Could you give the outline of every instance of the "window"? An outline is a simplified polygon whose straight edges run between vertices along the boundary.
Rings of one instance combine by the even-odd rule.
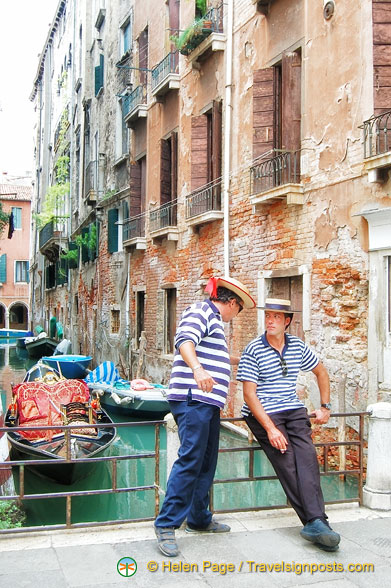
[[[19,282],[23,282],[28,283],[29,279],[29,273],[28,275],[29,266],[29,262],[27,261],[16,261],[15,264],[15,283]]]
[[[123,201],[121,206],[117,208],[110,209],[108,212],[108,249],[109,253],[113,253],[118,251],[122,251],[123,247],[123,233],[122,229],[123,221],[128,218],[128,213],[129,207],[127,201]]]
[[[160,203],[163,205],[177,199],[177,172],[178,168],[177,159],[177,133],[173,132],[168,139],[161,139],[161,162],[160,195]]]
[[[6,254],[2,254],[1,256],[0,254],[0,283],[2,284],[6,283],[7,279],[7,256]]]
[[[299,312],[294,313],[292,322],[289,328],[289,333],[290,333],[304,339],[304,334],[302,322],[303,296],[303,277],[295,275],[297,276],[283,277],[276,277],[271,279],[269,287],[268,297],[286,299],[291,300],[291,306]]]
[[[120,57],[126,53],[131,50],[132,44],[132,20],[133,16],[131,12],[120,28]]]
[[[124,95],[119,97],[117,103],[116,130],[116,159],[118,159],[129,152],[129,129],[125,121],[126,114],[128,113],[125,97]]]
[[[12,207],[14,229],[21,229],[22,227],[22,208],[18,207]]]
[[[104,84],[104,55],[100,53],[99,58],[99,65],[95,67],[95,95],[96,97],[101,94],[100,93],[103,88]]]
[[[165,334],[164,341],[165,353],[170,354],[174,353],[174,342],[176,327],[176,288],[167,288],[165,291]]]
[[[208,112],[192,118],[191,147],[191,186],[193,191],[211,182],[218,181],[221,177],[222,131],[222,106],[220,101],[213,101],[212,107]]]
[[[118,334],[120,331],[120,310],[111,310],[111,333],[114,334]]]
[[[148,57],[148,26],[140,34],[138,41],[139,49],[139,81],[140,85],[146,85],[147,79]]]
[[[130,217],[133,217],[145,212],[146,190],[146,155],[135,162],[130,167]]]
[[[136,294],[136,347],[139,348],[141,334],[145,329],[144,321],[145,311],[145,291],[138,291]]]
[[[298,51],[284,53],[280,62],[271,67],[254,71],[253,84],[253,155],[254,159],[273,149],[289,151],[300,150],[301,142],[301,53],[299,49]]]

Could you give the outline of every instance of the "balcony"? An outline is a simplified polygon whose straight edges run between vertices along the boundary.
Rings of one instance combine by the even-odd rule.
[[[287,205],[298,204],[304,204],[304,198],[303,187],[300,181],[300,151],[283,151],[275,149],[260,157],[262,158],[269,156],[268,159],[260,161],[250,168],[250,201],[253,206],[261,205],[267,202],[279,200],[286,200]]]
[[[60,250],[67,242],[68,235],[66,221],[56,222],[52,220],[41,229],[39,233],[39,250],[48,260],[53,262],[58,261]]]
[[[105,166],[105,154],[99,153],[99,160],[90,161],[86,166],[84,182],[84,200],[86,204],[91,205],[97,202],[102,195],[102,191],[101,187],[103,186]]]
[[[145,85],[139,85],[127,96],[123,96],[123,112],[125,121],[128,127],[130,127],[141,118],[147,118],[147,89]]]
[[[177,200],[169,202],[150,212],[150,223],[149,227],[150,235],[153,239],[165,237],[170,241],[178,241],[177,214]]]
[[[180,79],[178,71],[179,55],[178,51],[171,52],[159,63],[154,67],[151,73],[151,94],[157,98],[163,96],[171,90],[178,90],[180,85]]]
[[[144,250],[146,249],[145,226],[145,212],[140,214],[129,218],[123,221],[123,248],[132,248]]]
[[[382,182],[387,179],[384,173],[387,169],[391,167],[391,111],[387,111],[379,115],[373,116],[362,124],[363,134],[364,156],[364,171],[368,172],[368,182]]]
[[[186,196],[186,218],[189,225],[192,227],[223,219],[224,214],[221,208],[221,180],[204,186]]]
[[[194,21],[177,39],[176,44],[181,54],[187,56],[193,65],[197,62],[207,59],[212,52],[219,51],[223,51],[225,47],[226,38],[223,32],[223,11],[224,3],[215,8],[211,8],[202,18]]]

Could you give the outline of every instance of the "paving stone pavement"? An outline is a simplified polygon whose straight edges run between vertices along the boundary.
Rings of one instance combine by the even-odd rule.
[[[242,588],[254,585],[261,588],[287,587],[350,588],[359,587],[384,588],[390,584],[391,572],[391,512],[371,510],[351,504],[330,506],[328,510],[331,525],[342,536],[340,548],[336,553],[325,552],[300,537],[301,525],[292,509],[239,513],[217,516],[218,520],[230,524],[232,533],[211,535],[189,535],[182,528],[176,532],[181,555],[176,558],[165,558],[157,548],[152,523],[120,524],[108,527],[0,535],[0,588],[39,587],[77,588],[130,586],[137,588],[148,586],[166,588],[182,586],[193,588]],[[123,575],[128,568],[128,576],[122,576],[118,571],[118,561],[128,557],[134,568],[121,567]]]

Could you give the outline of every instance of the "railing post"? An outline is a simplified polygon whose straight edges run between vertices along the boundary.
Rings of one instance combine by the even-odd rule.
[[[368,444],[368,451],[367,474],[366,483],[363,489],[363,502],[368,508],[384,510],[391,510],[391,469],[390,465],[391,445],[391,403],[382,402],[368,406],[368,411],[371,413],[369,419]]]
[[[180,443],[178,433],[178,428],[172,414],[168,413],[164,418],[165,423],[166,427],[167,445],[167,458],[166,462],[167,474],[167,480],[168,478],[173,464],[177,458]]]

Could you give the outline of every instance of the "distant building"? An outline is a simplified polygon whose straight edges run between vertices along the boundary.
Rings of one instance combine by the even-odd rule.
[[[292,329],[317,351],[331,374],[333,407],[361,411],[372,401],[391,398],[391,122],[390,73],[391,3],[374,0],[319,1],[297,0],[184,0],[86,1],[62,0],[42,51],[31,96],[37,111],[34,209],[45,219],[44,202],[51,202],[52,217],[34,233],[31,303],[35,320],[47,322],[53,315],[64,324],[64,336],[73,340],[74,351],[92,354],[96,363],[110,358],[129,376],[142,363],[143,375],[155,381],[167,381],[173,356],[173,335],[182,310],[195,299],[201,299],[208,277],[227,272],[246,283],[261,305],[267,296],[290,298],[297,311]],[[240,314],[227,329],[232,352],[240,353],[247,342],[263,330],[263,312],[255,310]],[[243,398],[233,372],[228,414],[237,414]],[[319,399],[309,378],[302,377],[300,392],[310,408]],[[64,197],[54,206],[52,197],[55,186]],[[68,165],[68,174],[58,174],[58,162]],[[346,376],[345,390],[339,389]]]
[[[13,215],[13,231],[10,239],[8,236],[8,225],[4,230],[0,242],[0,328],[22,330],[30,329],[29,292],[29,268],[31,221],[31,208],[32,190],[31,186],[24,186],[8,184],[0,184],[0,196],[3,212]]]

